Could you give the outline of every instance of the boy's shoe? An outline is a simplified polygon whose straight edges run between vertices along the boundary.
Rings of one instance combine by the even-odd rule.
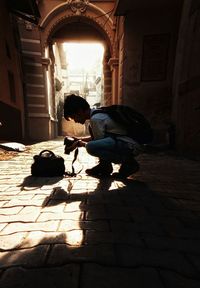
[[[112,177],[119,179],[124,179],[137,172],[137,170],[138,172],[140,167],[137,161],[133,158],[126,161],[127,162],[122,163],[118,173],[114,173],[113,172]]]
[[[85,170],[86,174],[88,174],[90,176],[99,177],[104,176],[108,176],[112,173],[113,169],[112,164],[109,162],[100,161],[100,163],[96,166],[92,167],[94,168],[87,169]]]

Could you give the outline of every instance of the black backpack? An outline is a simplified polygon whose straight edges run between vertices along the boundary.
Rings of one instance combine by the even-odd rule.
[[[34,155],[33,160],[34,158],[34,162],[31,166],[31,172],[32,176],[41,177],[53,177],[62,176],[66,173],[65,172],[64,158],[58,155],[55,155],[52,151],[48,150],[42,150],[38,155]]]
[[[153,138],[153,131],[149,122],[142,114],[136,111],[132,108],[128,106],[122,105],[113,105],[105,107],[101,107],[93,111],[92,114],[93,115],[97,113],[107,113],[113,121],[125,127],[126,131],[126,135],[130,137],[134,140],[141,144],[146,144],[152,142]]]

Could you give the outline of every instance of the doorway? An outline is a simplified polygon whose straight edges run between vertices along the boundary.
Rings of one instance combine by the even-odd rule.
[[[104,47],[101,42],[76,42],[65,42],[61,43],[57,42],[53,43],[54,65],[55,100],[58,123],[58,135],[64,135],[82,136],[87,134],[87,126],[75,123],[72,121],[68,122],[63,117],[63,106],[65,98],[70,94],[75,94],[84,98],[91,106],[96,108],[103,105],[103,95],[104,89],[103,85],[104,81],[103,76],[103,69]]]

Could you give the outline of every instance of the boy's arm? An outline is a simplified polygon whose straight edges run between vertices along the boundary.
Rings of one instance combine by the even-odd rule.
[[[85,147],[88,142],[92,140],[92,137],[90,136],[86,136],[88,137],[82,137],[78,139],[78,147]]]
[[[73,137],[74,140],[76,140],[72,145],[70,148],[72,148],[73,151],[76,147],[85,147],[88,142],[92,140],[92,137],[90,136],[86,136],[84,137],[80,137],[76,138],[78,137]]]
[[[88,142],[92,140],[91,136],[87,136],[83,137],[77,138],[77,140],[82,140],[80,141]]]

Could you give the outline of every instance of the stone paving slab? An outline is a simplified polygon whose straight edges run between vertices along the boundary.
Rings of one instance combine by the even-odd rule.
[[[87,176],[84,171],[86,167],[92,167],[98,160],[86,154],[84,148],[79,149],[79,158],[75,165],[76,172],[82,168],[82,172],[75,177],[56,177],[50,178],[34,177],[30,176],[30,167],[33,161],[33,155],[44,149],[49,149],[64,157],[66,170],[70,170],[74,154],[64,155],[63,139],[59,138],[51,141],[45,141],[32,145],[25,151],[6,161],[0,161],[0,288],[27,287],[67,287],[71,288],[110,287],[134,287],[179,288],[200,288],[200,250],[199,246],[200,236],[200,161],[190,160],[170,153],[144,154],[137,157],[141,167],[140,171],[125,181],[116,181],[111,178],[99,179]],[[117,171],[119,165],[114,165],[114,170]]]
[[[83,269],[81,280],[81,287],[87,288],[88,287],[94,287],[99,288],[103,287],[107,288],[112,287],[125,287],[123,288],[135,287],[140,288],[145,287],[149,287],[163,288],[161,280],[157,271],[153,268],[139,267],[134,269],[128,268],[125,269],[120,267],[104,267],[99,265],[93,264],[84,264]]]
[[[58,288],[64,288],[68,287],[73,288],[78,288],[79,277],[80,269],[78,265],[70,264],[71,265],[66,265],[62,267],[40,267],[32,269],[28,269],[21,267],[14,267],[6,270],[2,273],[0,281],[0,287],[9,288],[17,287],[20,288],[28,287],[31,288],[39,287]]]

